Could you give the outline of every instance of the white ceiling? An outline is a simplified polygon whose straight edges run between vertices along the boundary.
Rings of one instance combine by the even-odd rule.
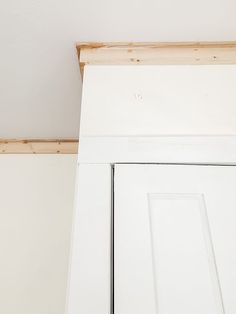
[[[77,138],[79,133],[79,120],[81,85],[78,63],[75,48],[75,42],[80,41],[199,41],[236,40],[236,0],[181,0],[177,1],[169,0],[80,0],[2,0],[0,4],[0,93],[0,138]]]

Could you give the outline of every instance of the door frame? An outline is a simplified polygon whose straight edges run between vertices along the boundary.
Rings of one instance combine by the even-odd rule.
[[[131,164],[171,164],[194,165],[236,165],[236,135],[223,136],[152,136],[144,137],[140,136],[128,137],[88,137],[82,136],[80,140],[77,183],[76,187],[75,214],[72,237],[73,241],[66,310],[68,314],[114,314],[114,263],[114,188],[113,183],[114,165],[120,163]],[[87,217],[93,217],[92,221]]]

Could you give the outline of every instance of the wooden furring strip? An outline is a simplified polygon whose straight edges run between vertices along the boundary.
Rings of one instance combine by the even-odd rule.
[[[0,154],[78,154],[78,140],[68,139],[57,140],[51,139],[40,139],[24,140],[0,139]]]
[[[173,43],[168,43],[77,43],[77,49],[81,72],[83,74],[84,65],[217,65],[236,64],[236,42],[193,42]]]

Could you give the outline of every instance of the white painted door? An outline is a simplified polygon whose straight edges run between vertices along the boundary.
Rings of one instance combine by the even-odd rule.
[[[236,314],[236,167],[232,166],[176,165],[115,165],[114,181],[114,314]]]

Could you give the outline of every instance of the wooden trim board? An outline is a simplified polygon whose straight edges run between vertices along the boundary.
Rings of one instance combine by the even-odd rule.
[[[84,65],[89,65],[195,65],[236,64],[236,41],[231,42],[187,42],[147,43],[84,43],[78,43],[76,46],[78,54],[81,72],[83,76]]]
[[[60,140],[48,139],[40,139],[24,140],[0,139],[0,154],[78,154],[78,140],[70,140],[64,139]]]

